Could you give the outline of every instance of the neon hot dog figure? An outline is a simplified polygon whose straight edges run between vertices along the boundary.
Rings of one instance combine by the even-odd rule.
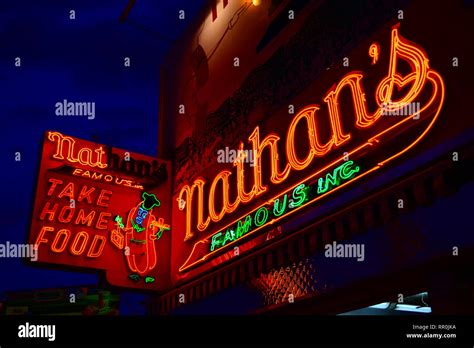
[[[132,281],[139,281],[143,276],[146,283],[151,283],[155,281],[154,277],[147,275],[155,268],[157,261],[156,247],[154,242],[160,238],[165,230],[169,230],[170,226],[164,223],[163,218],[156,219],[153,213],[154,208],[160,206],[160,202],[154,194],[143,192],[142,197],[143,200],[128,212],[126,220],[124,225],[122,217],[118,215],[115,217],[116,229],[112,231],[111,238],[112,242],[120,249],[124,249],[128,267],[132,273],[128,276]],[[123,229],[124,234],[120,233]]]

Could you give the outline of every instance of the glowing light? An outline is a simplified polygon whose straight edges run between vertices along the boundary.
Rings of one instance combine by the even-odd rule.
[[[430,122],[417,138],[402,149],[382,160],[372,168],[368,168],[361,174],[358,167],[353,167],[353,161],[345,161],[347,156],[358,155],[370,150],[376,144],[380,146],[389,135],[401,130],[406,123],[413,120],[412,114],[401,118],[375,135],[370,135],[369,139],[355,146],[344,155],[317,169],[293,187],[293,189],[316,178],[319,186],[315,187],[316,197],[305,197],[305,203],[300,203],[298,198],[286,206],[287,197],[280,193],[268,201],[273,202],[271,223],[341,188],[355,180],[360,179],[411,149],[426,135],[436,121],[444,101],[445,86],[441,76],[429,66],[429,61],[424,51],[415,44],[401,37],[396,26],[391,33],[390,55],[387,75],[381,79],[375,90],[375,100],[378,107],[372,113],[368,110],[366,95],[362,83],[364,76],[361,72],[352,72],[344,76],[338,83],[331,87],[323,98],[327,105],[331,130],[330,139],[324,144],[320,144],[315,115],[319,109],[319,105],[311,105],[304,108],[294,117],[288,129],[286,141],[286,155],[288,163],[281,168],[279,159],[278,144],[280,137],[276,134],[270,134],[260,142],[260,130],[257,126],[248,139],[254,153],[253,186],[247,194],[244,190],[244,173],[243,160],[233,164],[237,167],[237,187],[238,197],[233,208],[239,204],[249,202],[266,192],[269,187],[263,183],[261,157],[265,147],[269,152],[271,163],[271,176],[270,180],[272,184],[282,184],[288,177],[291,170],[305,170],[313,163],[316,156],[322,157],[335,148],[351,141],[353,137],[350,133],[344,132],[339,102],[342,91],[347,87],[351,93],[355,114],[354,130],[360,132],[370,128],[379,123],[384,111],[392,112],[397,111],[418,100],[431,86],[431,96],[418,112],[421,120],[431,117]],[[186,201],[186,242],[194,236],[192,229],[192,219],[191,200],[194,189],[198,186],[197,230],[202,231],[208,228],[210,220],[216,222],[222,219],[227,213],[223,210],[204,220],[202,207],[204,199],[204,180],[198,178],[192,186],[186,185],[181,189],[179,200],[186,193],[186,198],[191,198]],[[297,137],[296,127],[303,119],[306,123],[310,149],[304,158],[297,158],[294,141]],[[412,71],[403,77],[397,70],[397,63],[401,58],[408,63]],[[369,49],[369,56],[373,58],[372,63],[376,63],[380,53],[379,45],[375,43]],[[256,227],[246,234],[254,233],[266,224],[258,225],[263,219],[263,215],[253,221]],[[192,267],[191,255],[179,271]],[[404,95],[393,101],[394,92],[403,90]],[[338,166],[332,173],[325,173],[325,177],[318,177],[323,171]],[[225,227],[222,231],[242,220],[249,212]],[[199,244],[203,243],[205,239],[196,242],[193,248],[193,252]],[[300,204],[292,210],[287,212],[286,208],[291,208]],[[242,142],[239,149],[243,149]]]
[[[148,243],[153,230],[150,226],[151,221],[155,217],[150,213],[145,220],[143,227],[145,231],[144,235],[140,237],[135,237],[134,221],[138,210],[144,202],[142,201],[137,206],[130,210],[126,220],[127,222],[125,229],[125,246],[130,252],[125,254],[128,266],[131,271],[140,275],[144,275],[153,269],[156,265],[157,260],[156,249],[154,243]]]
[[[95,258],[99,257],[102,253],[106,244],[106,239],[105,237],[100,235],[96,235],[93,240],[92,244],[87,254],[87,257],[94,258]],[[98,249],[96,251],[98,241],[100,241],[100,244]]]
[[[254,221],[256,226],[259,227],[263,225],[267,222],[269,214],[269,212],[267,208],[265,207],[260,207],[255,214]]]
[[[292,195],[292,200],[290,201],[289,208],[295,208],[301,206],[307,199],[307,192],[306,194],[307,189],[306,185],[302,184],[300,184],[293,190]]]
[[[186,230],[185,241],[190,239],[195,235],[191,229],[192,221],[192,203],[194,191],[197,187],[198,191],[198,221],[197,226],[198,230],[202,231],[206,229],[210,221],[210,216],[203,222],[203,214],[204,194],[203,190],[205,182],[203,179],[196,179],[194,183],[191,187],[186,184],[181,190],[178,198],[179,202],[183,200],[183,195],[186,194],[185,204],[179,206],[179,209],[182,210],[186,207]]]
[[[280,207],[280,200],[279,198],[274,200],[274,202],[273,215],[279,217],[277,216],[281,216],[284,213],[287,206],[287,196],[286,193],[283,197],[283,203]]]
[[[104,273],[104,280],[115,286],[142,288],[164,289],[171,279],[160,275],[167,275],[167,259],[159,260],[155,263],[152,247],[156,245],[156,253],[166,249],[168,238],[162,234],[171,228],[164,222],[170,219],[170,212],[168,198],[164,207],[160,209],[159,195],[166,197],[171,194],[171,180],[168,161],[122,150],[67,136],[54,131],[44,133],[44,141],[29,239],[38,249],[38,261],[64,266],[71,266],[99,270]],[[133,284],[128,275],[135,272],[130,271],[128,262],[139,271],[144,271],[146,267],[153,269],[143,276],[151,276],[158,280],[151,284],[145,284],[145,277],[139,279],[142,284]],[[153,217],[153,211],[158,209],[163,212],[160,219]],[[129,253],[136,255],[135,260],[126,260]],[[143,185],[153,191],[144,192]],[[159,238],[164,239],[159,244],[154,242]],[[135,208],[134,213],[129,215],[130,210]],[[141,207],[135,207],[140,201]]]
[[[117,215],[114,220],[116,223],[117,221],[117,223],[120,228],[124,228],[124,226],[123,222],[122,217],[121,217],[118,215]]]
[[[85,147],[81,149],[74,155],[76,144],[75,140],[58,132],[48,132],[48,140],[49,140],[57,145],[56,152],[52,157],[59,160],[64,160],[64,152],[65,144],[67,152],[66,160],[72,163],[78,163],[92,167],[105,168],[107,167],[107,163],[104,162],[104,156],[105,152],[102,147],[100,147],[94,150]],[[95,152],[95,161],[93,161],[94,154]]]
[[[283,182],[288,176],[290,172],[290,166],[286,165],[282,172],[280,169],[280,162],[279,160],[277,144],[280,139],[280,137],[275,134],[270,134],[261,141],[260,138],[259,128],[258,125],[248,139],[252,143],[252,147],[254,158],[254,189],[255,195],[258,196],[262,194],[267,190],[267,186],[263,186],[262,181],[262,175],[261,171],[262,165],[261,163],[263,150],[268,147],[271,157],[271,175],[270,179],[272,183],[277,184]]]
[[[317,133],[318,135],[315,119],[315,114],[319,107],[317,106],[308,106],[299,112],[294,118],[289,126],[287,136],[286,149],[288,161],[291,167],[296,170],[302,170],[311,164],[315,155],[322,156],[329,151],[330,148],[333,144],[333,140],[322,146],[317,138]],[[306,120],[311,148],[305,159],[301,160],[297,157],[294,142],[297,124],[304,119]]]
[[[86,247],[86,244],[89,238],[89,236],[86,232],[80,231],[76,236],[72,245],[71,246],[70,250],[72,254],[77,255],[81,255],[84,251]],[[80,249],[77,249],[80,239],[82,239],[82,243],[79,248]]]
[[[231,171],[226,170],[219,173],[215,178],[210,188],[209,195],[209,215],[212,221],[219,221],[226,213],[230,213],[234,211],[237,207],[240,202],[238,196],[235,202],[231,204],[229,200],[229,187],[228,178],[231,174]],[[223,195],[222,199],[223,205],[221,210],[218,214],[215,210],[215,192],[218,182],[222,182],[222,191]]]
[[[361,169],[357,166],[351,169],[354,163],[353,161],[348,161],[335,168],[332,173],[327,173],[325,178],[318,178],[318,184],[317,193],[321,194],[328,191],[331,188],[340,184],[341,180],[346,180],[351,178]]]
[[[239,238],[245,234],[249,231],[252,225],[252,218],[251,216],[247,216],[244,221],[244,223],[243,224],[241,220],[238,221],[237,226],[236,238]]]
[[[255,195],[255,184],[253,187],[251,191],[247,193],[245,190],[245,184],[244,186],[245,181],[244,174],[244,162],[242,161],[237,161],[233,163],[235,164],[233,165],[237,167],[237,193],[239,201],[239,202],[244,203],[250,202],[254,197]],[[239,151],[243,151],[243,144],[242,141],[239,145]]]
[[[170,230],[169,224],[166,224],[163,218],[156,219],[153,213],[153,208],[160,206],[160,202],[155,195],[144,192],[142,195],[143,200],[128,212],[125,225],[121,216],[117,215],[114,220],[116,224],[116,228],[111,231],[110,239],[115,246],[120,249],[128,248],[125,254],[128,267],[135,274],[140,275],[144,275],[154,269],[157,263],[156,247],[154,243],[156,240],[160,239],[164,231]],[[135,222],[140,220],[140,226]]]
[[[151,283],[155,282],[155,278],[150,276],[146,276],[148,277],[145,277],[145,283]]]
[[[165,223],[163,218],[160,218],[156,221],[152,221],[150,225],[151,226],[154,228],[157,228],[158,230],[154,236],[156,238],[151,238],[155,240],[160,239],[164,231],[170,230],[170,225]]]
[[[374,43],[370,46],[369,51],[369,56],[372,57],[372,65],[375,65],[377,62],[379,57],[380,51],[380,46],[376,43]]]
[[[59,230],[54,239],[51,245],[51,250],[54,252],[59,253],[63,252],[69,239],[70,239],[71,233],[69,230],[65,229],[60,229],[62,230]],[[57,245],[63,235],[63,238],[64,236],[61,246],[58,247]]]
[[[212,235],[211,239],[211,243],[210,250],[211,252],[217,249],[225,246],[228,241],[234,241],[240,238],[248,232],[250,231],[252,224],[252,218],[249,214],[245,219],[242,224],[242,221],[238,221],[236,231],[231,229],[227,229],[224,234],[222,231]]]
[[[292,190],[290,204],[286,204],[289,193],[285,193],[283,196],[273,200],[262,206],[252,213],[246,216],[244,222],[240,219],[235,227],[235,223],[228,225],[225,229],[213,234],[210,238],[210,253],[193,263],[190,259],[196,249],[196,245],[187,261],[179,270],[182,271],[192,267],[208,258],[216,252],[220,250],[224,247],[234,243],[244,236],[255,232],[267,225],[275,222],[292,212],[302,207],[309,199],[309,193],[313,187],[303,184],[299,184]],[[351,161],[343,164],[334,169],[333,172],[339,172],[342,180],[349,180],[359,171],[359,167],[354,167],[358,169],[347,169],[354,163]],[[252,230],[252,221],[253,219],[255,228]],[[285,203],[280,206],[280,199]],[[273,203],[273,209],[270,208]]]
[[[185,271],[207,260],[221,250],[225,245],[229,246],[235,243],[244,235],[249,235],[254,234],[269,224],[273,224],[306,206],[306,205],[311,204],[323,198],[327,195],[349,184],[358,177],[363,177],[369,174],[377,168],[373,168],[356,177],[352,178],[329,191],[310,199],[308,197],[308,192],[312,191],[310,186],[299,184],[292,188],[291,196],[297,199],[303,195],[303,201],[305,202],[291,208],[289,205],[285,213],[268,221],[269,217],[260,217],[261,221],[265,220],[266,223],[262,223],[259,227],[255,222],[255,228],[252,228],[251,223],[252,219],[250,214],[254,214],[254,220],[258,210],[260,215],[265,214],[263,207],[258,208],[245,217],[245,234],[235,234],[234,238],[230,243],[226,244],[223,243],[223,230],[233,230],[233,226],[237,223],[237,232],[242,224],[241,220],[235,221],[227,226],[222,230],[216,233],[211,236],[211,249],[209,253],[196,260],[192,260],[199,245],[209,243],[207,238],[201,240],[195,243],[189,256],[182,266],[178,269],[181,272]],[[273,199],[268,203],[274,203],[277,199]],[[288,193],[283,194],[287,195]]]
[[[125,226],[122,222],[122,218],[118,216],[117,216],[115,220],[116,222],[116,228],[111,231],[110,239],[113,244],[119,249],[123,249],[124,247],[124,237],[122,233],[121,234],[121,229],[124,229]],[[120,219],[118,221],[117,217],[118,218]]]

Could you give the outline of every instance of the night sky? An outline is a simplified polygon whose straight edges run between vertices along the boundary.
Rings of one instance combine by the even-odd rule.
[[[159,82],[159,66],[169,49],[204,4],[204,0],[177,0],[170,1],[138,0],[124,23],[118,20],[128,2],[123,0],[26,1],[20,0],[1,0],[0,5],[0,106],[1,123],[3,130],[0,151],[2,163],[2,199],[0,243],[26,243],[32,208],[43,135],[46,130],[56,130],[65,134],[153,156],[157,154]],[[97,283],[97,275],[28,267],[18,258],[1,258],[0,300],[6,290],[12,291],[37,288],[72,286]],[[64,100],[75,102],[96,102],[95,119],[89,120],[85,117],[59,117],[55,115],[55,104]],[[124,67],[124,57],[131,57],[131,67]],[[180,20],[177,13],[185,9],[186,19]],[[15,67],[15,57],[21,57],[21,67]],[[15,162],[15,152],[21,152],[21,161]],[[70,20],[70,10],[75,10],[75,20]]]

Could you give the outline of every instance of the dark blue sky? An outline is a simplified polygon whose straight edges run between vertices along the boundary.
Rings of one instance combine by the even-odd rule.
[[[130,13],[128,22],[120,23],[118,19],[128,0],[102,0],[46,1],[0,0],[0,109],[2,133],[0,152],[2,162],[1,209],[2,227],[0,233],[0,242],[25,243],[33,201],[43,134],[45,130],[54,129],[66,134],[149,155],[155,156],[157,148],[159,66],[171,45],[163,36],[172,41],[179,36],[203,5],[205,0],[176,0],[170,1],[138,0]],[[0,259],[0,294],[6,290],[14,290],[97,283],[96,275],[27,267],[18,259]],[[55,103],[64,99],[71,101],[96,102],[95,119],[90,121],[85,117],[59,117],[55,115]],[[178,20],[179,9],[186,10],[186,20]],[[124,57],[131,57],[131,68],[123,67]],[[76,20],[69,20],[69,10],[75,10]],[[14,153],[21,152],[21,162],[15,162]],[[21,57],[21,67],[15,67],[15,57]]]

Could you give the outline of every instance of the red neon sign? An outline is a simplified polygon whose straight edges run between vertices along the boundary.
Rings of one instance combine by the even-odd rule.
[[[319,105],[311,105],[304,108],[292,119],[288,127],[284,155],[279,152],[279,144],[283,141],[278,134],[270,134],[261,139],[260,127],[256,127],[248,139],[253,152],[254,164],[251,174],[252,182],[244,180],[248,174],[243,160],[234,162],[235,172],[229,169],[220,171],[210,183],[201,177],[181,187],[177,198],[180,212],[177,217],[186,219],[184,241],[193,243],[191,252],[179,268],[179,272],[185,272],[215,258],[227,248],[212,250],[213,241],[211,236],[244,222],[249,213],[258,211],[259,205],[252,210],[242,207],[264,199],[268,203],[301,185],[309,185],[325,173],[332,170],[349,159],[366,161],[365,170],[338,187],[345,186],[379,169],[408,151],[421,141],[435,123],[444,101],[445,87],[440,74],[429,66],[428,56],[419,46],[401,36],[397,26],[391,32],[390,50],[387,73],[382,77],[375,90],[375,110],[370,113],[363,84],[364,74],[358,71],[348,73],[328,90],[323,98],[327,112],[326,122],[329,126],[329,136],[323,137],[319,123],[323,107]],[[343,93],[350,93],[354,117],[350,125],[346,122],[349,118],[342,116],[340,103]],[[381,49],[379,43],[372,43],[367,51],[373,65],[380,64]],[[264,181],[262,160],[265,149],[269,155],[269,180]],[[296,211],[332,193],[335,189],[317,196],[290,212]],[[281,189],[283,183],[291,181],[291,175],[304,175],[303,179]],[[305,154],[298,147],[303,136],[309,145]],[[246,212],[229,221],[231,214],[239,208]],[[288,215],[286,214],[267,221],[270,226]],[[246,238],[265,227],[261,225],[246,234]],[[407,137],[403,143],[394,141],[394,137],[400,135]],[[269,191],[280,193],[272,197],[265,196]],[[409,70],[400,66],[401,60],[408,64]],[[391,153],[386,151],[385,144],[390,144]],[[235,190],[231,190],[232,179],[236,184]],[[306,134],[301,134],[301,127],[306,127]],[[203,238],[198,236],[204,233],[208,235]],[[393,114],[403,117],[388,117]],[[245,146],[241,142],[240,151]],[[224,226],[220,221],[228,221]],[[412,109],[412,105],[420,106]]]
[[[146,156],[100,145],[51,131],[46,133],[29,241],[38,247],[38,262],[57,264],[105,271],[108,282],[118,286],[159,290],[169,286],[170,229],[170,196],[169,163]]]

